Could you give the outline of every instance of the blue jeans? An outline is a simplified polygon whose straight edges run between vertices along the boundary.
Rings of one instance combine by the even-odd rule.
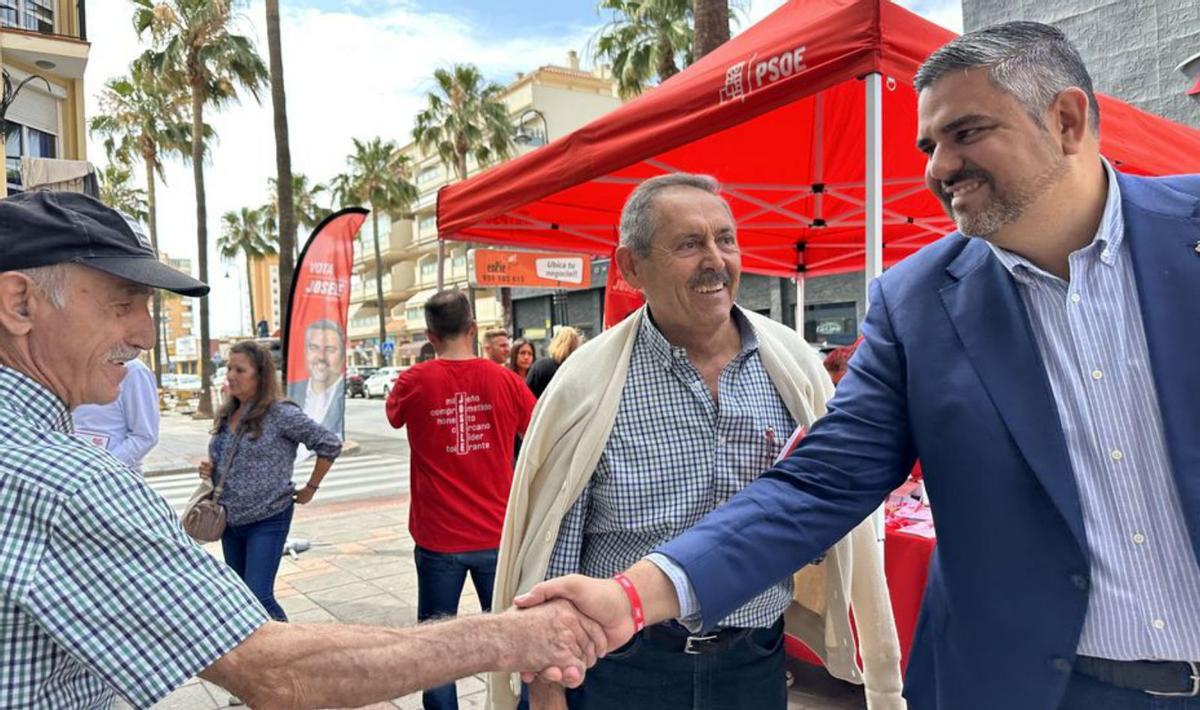
[[[274,597],[273,587],[292,519],[294,506],[289,504],[286,509],[265,519],[243,525],[227,526],[221,540],[225,562],[231,567],[246,584],[273,620],[287,622],[287,616]]]
[[[1139,690],[1120,688],[1079,673],[1072,673],[1067,691],[1059,710],[1200,710],[1200,697],[1178,698],[1153,696]]]
[[[787,694],[784,662],[782,621],[771,628],[755,630],[730,646],[715,653],[704,655],[691,655],[660,646],[642,634],[599,661],[586,675],[584,683],[580,688],[566,691],[570,710],[719,710],[786,710]]]

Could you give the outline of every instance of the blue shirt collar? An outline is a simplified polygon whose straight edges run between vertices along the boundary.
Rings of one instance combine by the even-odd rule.
[[[1091,243],[1079,252],[1098,252],[1100,262],[1109,266],[1115,265],[1124,237],[1124,225],[1120,189],[1115,172],[1107,160],[1102,157],[1101,161],[1108,179],[1107,195],[1103,214],[1095,235]],[[1016,278],[1023,279],[1033,274],[1045,274],[1044,271],[1023,257],[988,242],[989,246],[1006,270]]]
[[[69,410],[59,398],[43,385],[27,375],[11,368],[0,365],[0,405],[11,410],[18,417],[31,421],[35,427],[70,434],[74,431]]]

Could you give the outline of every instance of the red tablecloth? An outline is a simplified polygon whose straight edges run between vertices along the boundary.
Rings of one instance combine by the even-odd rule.
[[[888,529],[885,533],[885,569],[902,655],[902,670],[906,666],[919,612],[931,557],[935,544],[934,539]],[[785,649],[789,656],[816,665],[821,665],[820,659],[802,643],[789,635],[785,640]]]

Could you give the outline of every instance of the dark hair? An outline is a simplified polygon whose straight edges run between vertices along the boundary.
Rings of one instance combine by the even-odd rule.
[[[418,363],[436,359],[436,352],[432,344],[427,341],[421,345],[417,358]]]
[[[426,327],[431,333],[443,338],[458,336],[467,332],[473,322],[473,316],[470,304],[465,294],[455,288],[438,292],[427,301],[424,308]]]
[[[241,341],[232,346],[229,355],[240,354],[249,359],[257,375],[257,386],[252,401],[253,407],[243,415],[239,423],[239,428],[247,428],[251,438],[256,439],[261,435],[263,418],[274,403],[280,399],[275,366],[269,350],[252,341]],[[224,404],[215,419],[211,433],[215,434],[244,403],[231,395]]]
[[[330,319],[320,319],[309,324],[305,330],[305,337],[306,341],[311,334],[318,330],[324,330],[334,332],[338,339],[340,348],[345,350],[345,338],[340,325],[336,322]]]
[[[1061,30],[1050,25],[1034,22],[1016,21],[986,27],[960,36],[933,52],[919,68],[914,78],[914,87],[918,93],[933,84],[948,73],[982,67],[987,69],[990,80],[998,88],[1014,96],[1038,125],[1043,126],[1042,115],[1054,99],[1065,89],[1076,87],[1086,92],[1089,104],[1089,120],[1093,134],[1099,135],[1100,115],[1091,77],[1080,55]]]
[[[509,358],[508,366],[510,370],[517,372],[517,361],[521,348],[525,347],[529,347],[533,356],[536,360],[536,350],[531,342],[523,338],[519,338],[512,342]]]

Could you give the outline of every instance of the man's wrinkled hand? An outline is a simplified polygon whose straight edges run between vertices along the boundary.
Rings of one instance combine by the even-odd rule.
[[[580,612],[566,600],[552,600],[547,603],[526,609],[511,609],[502,614],[509,625],[514,656],[511,670],[521,672],[523,677],[532,676],[535,672],[546,681],[577,688],[582,683],[585,673],[608,649],[606,634],[601,626]]]
[[[587,617],[602,629],[607,650],[615,649],[627,643],[633,636],[634,628],[629,600],[616,581],[609,579],[597,579],[579,575],[571,575],[539,583],[527,593],[517,597],[514,601],[517,607],[536,609],[540,605],[559,600],[567,600],[582,614]],[[547,682],[563,682],[543,672],[536,675]],[[534,678],[534,673],[522,673],[523,680],[530,683]]]

